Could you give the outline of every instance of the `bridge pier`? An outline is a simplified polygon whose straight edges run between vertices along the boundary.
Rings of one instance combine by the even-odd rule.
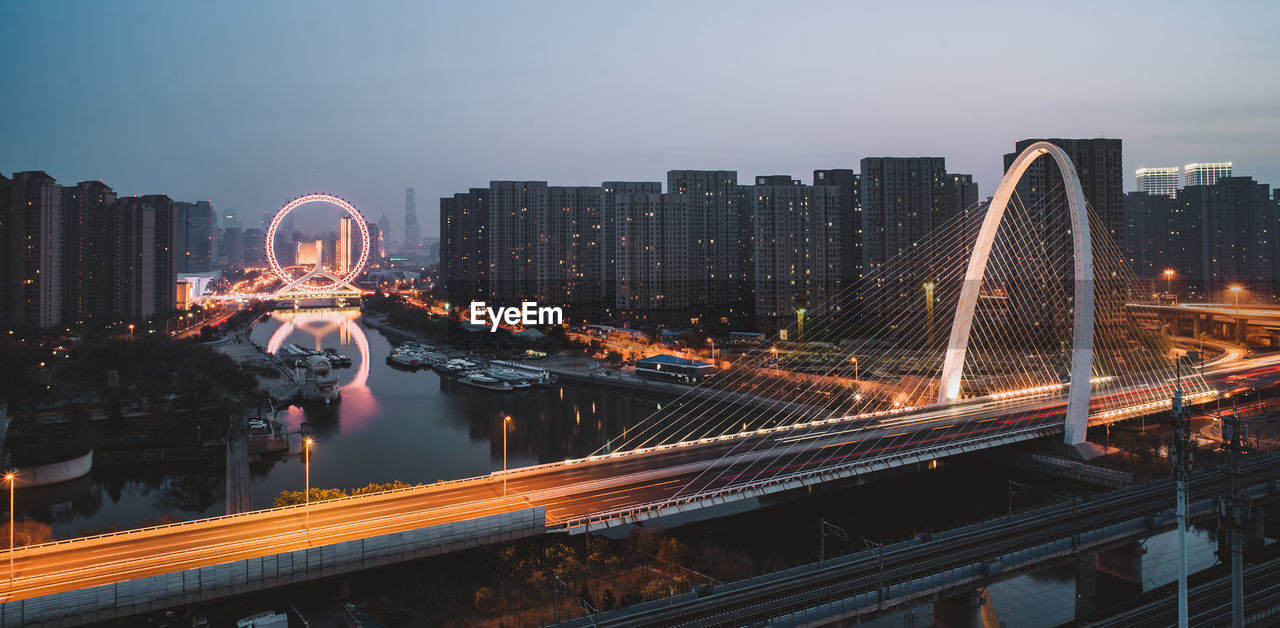
[[[1247,341],[1247,330],[1248,318],[1238,318],[1235,322],[1235,338],[1240,345],[1245,346]]]
[[[999,628],[1001,624],[991,603],[989,591],[986,587],[981,587],[973,591],[936,600],[933,604],[933,627],[938,628]]]
[[[1143,582],[1142,556],[1146,549],[1137,541],[1117,547],[1080,555],[1075,560],[1076,580],[1076,620],[1087,619],[1100,605],[1105,606],[1112,602],[1129,599],[1141,594]]]

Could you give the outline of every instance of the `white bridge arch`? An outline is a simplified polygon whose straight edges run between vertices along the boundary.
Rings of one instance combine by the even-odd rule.
[[[1074,286],[1072,350],[1064,440],[1069,445],[1084,444],[1088,423],[1089,401],[1092,370],[1094,318],[1094,272],[1086,200],[1074,165],[1063,149],[1051,143],[1042,141],[1031,145],[1016,157],[1001,181],[985,216],[973,249],[962,285],[957,309],[945,355],[938,401],[944,403],[955,401],[959,396],[965,359],[977,301],[996,234],[1016,187],[1029,166],[1043,155],[1052,156],[1061,171],[1069,207],[1074,259]]]

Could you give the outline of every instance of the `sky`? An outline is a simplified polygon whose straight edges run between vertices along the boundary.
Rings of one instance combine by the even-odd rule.
[[[166,193],[178,200],[210,200],[250,224],[305,192],[329,192],[350,200],[372,221],[387,213],[397,238],[402,234],[405,187],[414,187],[424,236],[438,235],[438,198],[498,179],[546,180],[555,185],[596,185],[605,180],[664,180],[668,169],[734,169],[743,181],[760,174],[789,174],[808,182],[816,168],[854,168],[867,156],[943,156],[950,172],[973,173],[985,197],[999,183],[1003,154],[1027,137],[1122,137],[1129,190],[1136,167],[1232,160],[1236,173],[1280,186],[1280,38],[1275,34],[1280,2],[1254,2],[656,2],[41,2],[17,0],[0,5],[0,173],[43,169],[63,183],[100,178],[122,194]]]

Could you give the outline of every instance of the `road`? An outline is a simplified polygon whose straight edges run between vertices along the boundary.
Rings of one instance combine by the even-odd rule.
[[[14,551],[14,578],[0,589],[2,602],[306,548],[538,506],[546,507],[548,526],[563,525],[565,521],[712,490],[734,488],[771,478],[873,460],[917,448],[1060,426],[1065,400],[1057,395],[996,400],[984,399],[859,420],[840,421],[612,457],[554,464],[383,494],[240,515],[23,548]],[[1214,379],[1243,378],[1248,381],[1277,378],[1280,356],[1217,365],[1213,370]],[[1103,405],[1110,395],[1098,395],[1094,401]]]

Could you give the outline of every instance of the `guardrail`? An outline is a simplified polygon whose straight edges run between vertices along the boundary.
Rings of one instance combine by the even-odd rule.
[[[973,445],[982,444],[984,449],[994,442],[1019,442],[1053,434],[1061,431],[1062,425],[1054,424],[1000,433],[994,436],[953,441],[946,444],[921,448],[890,456],[858,461],[789,474],[785,476],[728,486],[670,499],[660,500],[580,517],[550,521],[553,525],[562,525],[569,531],[592,524],[639,520],[652,513],[698,502],[711,501],[731,495],[739,495],[757,491],[781,484],[796,483],[803,485],[806,479],[824,476],[846,477],[854,468],[865,467],[864,472],[885,470],[928,459],[974,450]]]

